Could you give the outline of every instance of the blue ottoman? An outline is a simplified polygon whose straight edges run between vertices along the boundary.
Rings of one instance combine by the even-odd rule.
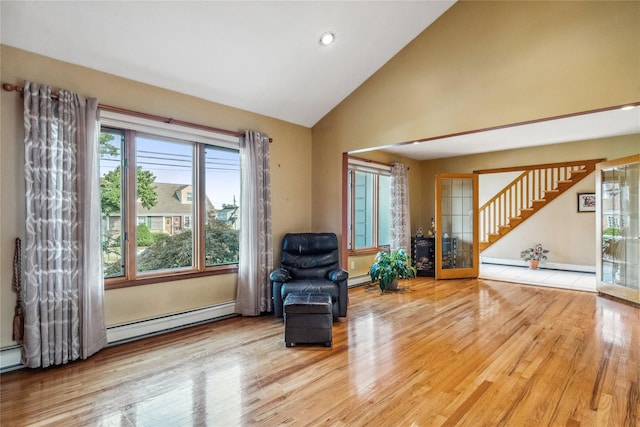
[[[311,344],[309,343],[323,344],[327,347],[331,347],[332,343],[332,328],[333,324],[332,305],[330,294],[300,293],[288,294],[283,304],[285,331],[285,343],[288,348],[295,344]]]

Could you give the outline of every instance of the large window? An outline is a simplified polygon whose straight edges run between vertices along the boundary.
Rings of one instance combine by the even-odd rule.
[[[103,259],[106,285],[146,283],[154,279],[207,272],[218,272],[236,268],[239,254],[240,164],[237,138],[137,119],[113,113],[103,114],[100,138],[100,167],[102,210]]]
[[[349,230],[348,245],[351,251],[375,250],[389,246],[391,235],[391,213],[390,202],[391,188],[390,167],[351,159],[349,159],[349,171],[348,226]]]

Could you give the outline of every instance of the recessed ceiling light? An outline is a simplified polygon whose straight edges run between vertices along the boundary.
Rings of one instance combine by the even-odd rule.
[[[320,40],[320,44],[324,45],[328,45],[332,44],[335,40],[335,35],[330,32],[326,32],[321,35]]]
[[[635,108],[635,105],[629,105],[621,107],[621,110],[626,111],[626,110],[630,110]]]

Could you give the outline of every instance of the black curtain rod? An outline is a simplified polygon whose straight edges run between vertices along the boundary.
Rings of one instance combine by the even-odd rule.
[[[166,123],[179,125],[209,131],[240,137],[244,136],[244,132],[233,131],[189,122],[155,115],[102,104],[98,104],[98,107],[103,110],[108,111],[125,114],[133,116]],[[2,86],[3,90],[10,92],[15,91],[23,95],[24,88],[20,86],[7,83],[3,83]],[[57,94],[52,94],[53,100],[58,98]],[[269,143],[273,142],[272,138],[269,138]]]

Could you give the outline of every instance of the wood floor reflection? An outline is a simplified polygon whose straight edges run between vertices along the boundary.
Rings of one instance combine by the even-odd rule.
[[[1,375],[1,426],[42,425],[71,426],[245,426],[311,425],[352,426],[640,426],[640,308],[589,293],[527,286],[486,280],[433,281],[430,277],[404,281],[405,291],[381,295],[376,288],[351,288],[348,317],[333,326],[333,348],[318,346],[284,347],[282,321],[271,317],[228,319],[105,349],[91,359],[55,369],[15,371]]]

